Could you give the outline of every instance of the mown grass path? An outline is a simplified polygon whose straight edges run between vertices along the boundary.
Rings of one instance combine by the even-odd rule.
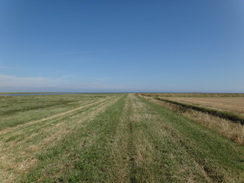
[[[93,118],[100,113],[109,105],[117,101],[119,96],[111,96],[104,99],[103,98],[95,101],[91,100],[90,104],[83,105],[74,109],[67,110],[64,112],[37,120],[33,121],[27,121],[26,123],[18,124],[17,126],[11,127],[6,128],[0,131],[0,182],[13,182],[21,176],[26,174],[38,161],[37,155],[40,154],[53,146],[62,142],[63,138],[68,134],[72,134],[78,126],[80,128],[84,125],[83,122]]]
[[[31,128],[25,128],[26,132],[33,134],[33,137],[19,137],[5,141],[3,153],[7,156],[7,152],[16,151],[18,158],[15,158],[13,162],[19,162],[17,169],[25,163],[29,165],[23,171],[4,167],[4,163],[0,168],[1,172],[13,179],[5,179],[6,182],[14,180],[18,182],[243,182],[244,178],[244,150],[243,146],[238,145],[208,129],[186,118],[180,116],[140,97],[134,94],[112,96],[98,104],[90,106],[81,110],[73,111],[74,113],[46,121],[44,125],[42,122],[32,124]],[[15,140],[21,138],[20,142]],[[29,148],[28,152],[25,148]]]

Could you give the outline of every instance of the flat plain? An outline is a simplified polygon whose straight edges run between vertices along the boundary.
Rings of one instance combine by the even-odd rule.
[[[74,94],[70,95],[24,96],[0,96],[0,182],[244,182],[244,147],[236,142],[197,122],[188,117],[183,116],[147,98],[137,94]]]

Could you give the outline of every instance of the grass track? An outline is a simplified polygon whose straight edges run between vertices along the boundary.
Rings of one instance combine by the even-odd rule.
[[[8,134],[8,138],[4,138],[4,155],[10,152],[16,151],[18,157],[14,158],[13,162],[19,162],[19,165],[24,162],[29,162],[29,167],[24,171],[13,169],[6,169],[3,163],[0,167],[0,171],[8,175],[14,173],[15,177],[11,177],[5,181],[10,182],[15,179],[18,182],[242,182],[244,179],[244,150],[243,146],[238,145],[208,129],[186,118],[180,116],[159,106],[133,94],[119,95],[113,98],[109,98],[98,105],[90,106],[86,109],[78,110],[74,113],[47,121],[46,124],[40,123],[33,124],[30,128],[24,128],[26,134],[34,134],[33,138],[19,137],[17,131]],[[17,137],[13,139],[7,139],[16,133]],[[23,150],[27,147],[32,147],[34,150],[30,148],[28,152]],[[21,148],[13,150],[21,142]],[[37,148],[38,143],[42,148]]]

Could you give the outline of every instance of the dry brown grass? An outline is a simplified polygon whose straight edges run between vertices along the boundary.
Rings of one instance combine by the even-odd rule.
[[[144,93],[143,95],[153,96],[158,97],[244,97],[244,93]]]
[[[228,97],[209,98],[205,97],[201,98],[197,97],[171,97],[167,98],[170,100],[181,102],[188,104],[192,104],[215,109],[219,109],[233,112],[238,113],[244,116],[244,98],[242,97],[235,97],[237,98],[231,97],[226,98]]]
[[[244,143],[244,125],[242,125],[238,123],[234,123],[228,120],[214,116],[213,116],[209,114],[197,111],[191,109],[187,109],[180,106],[162,101],[157,100],[151,97],[145,96],[144,96],[146,99],[158,104],[168,109],[178,113],[197,122],[198,123],[211,129],[228,138],[238,143],[243,145]]]

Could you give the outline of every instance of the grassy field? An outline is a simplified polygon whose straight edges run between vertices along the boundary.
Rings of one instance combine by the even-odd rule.
[[[76,94],[74,95],[34,96],[0,97],[0,112],[1,116],[0,123],[0,182],[244,182],[244,147],[197,122],[164,107],[158,103],[135,94]]]

